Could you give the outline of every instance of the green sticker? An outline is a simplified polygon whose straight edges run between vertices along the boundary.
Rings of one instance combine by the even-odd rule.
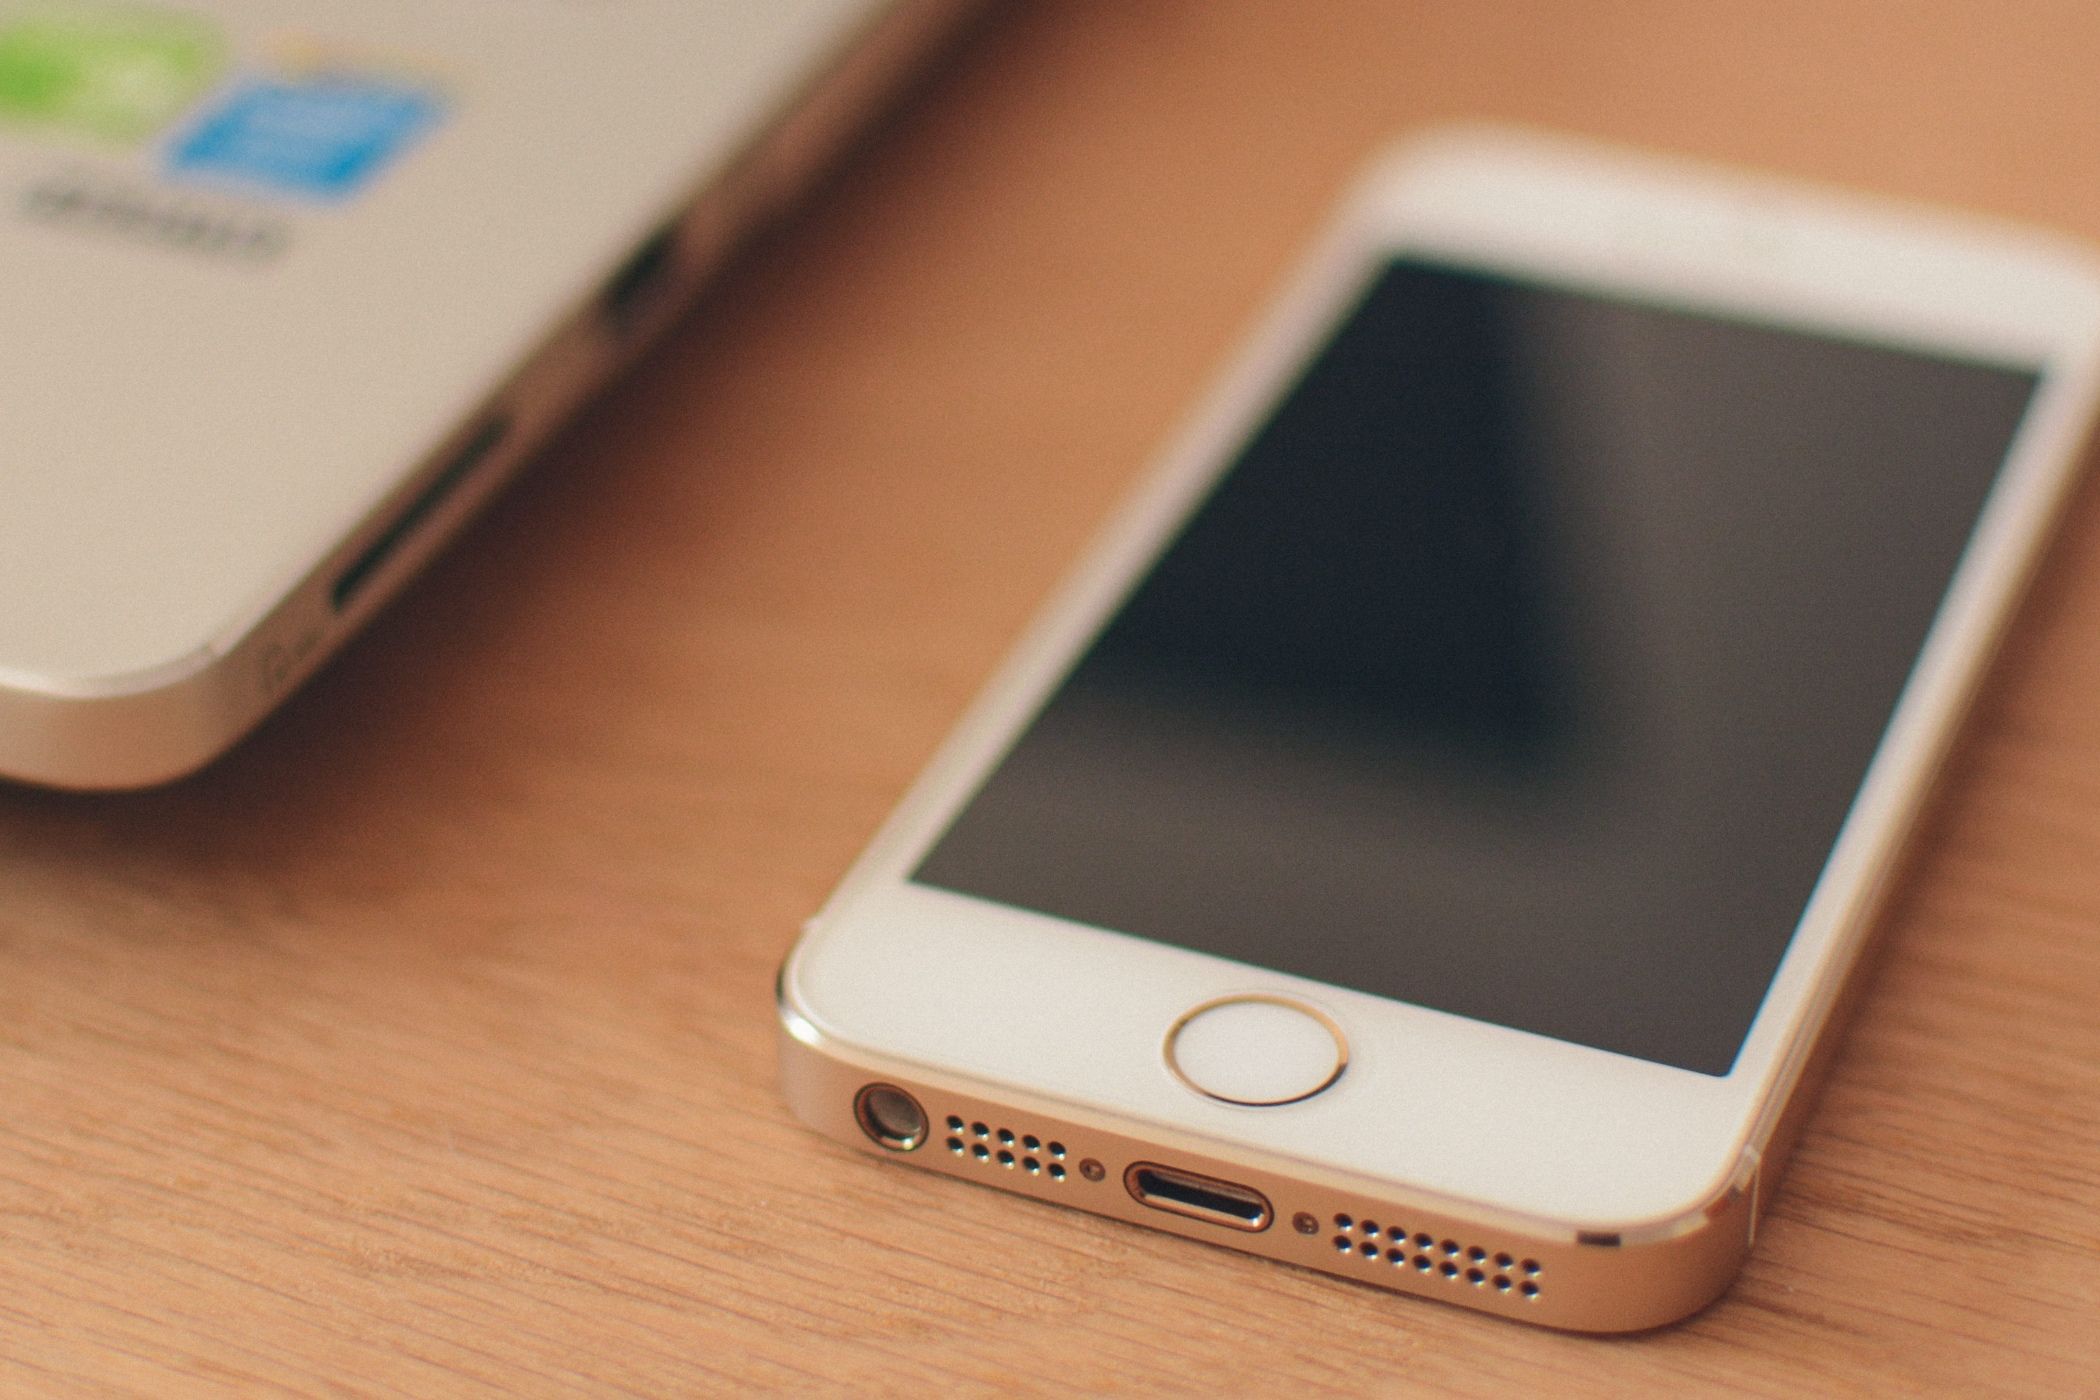
[[[29,11],[0,9],[0,121],[58,127],[121,143],[142,140],[170,124],[212,80],[220,66],[222,47],[217,29],[200,20],[163,11],[101,6],[41,6]]]

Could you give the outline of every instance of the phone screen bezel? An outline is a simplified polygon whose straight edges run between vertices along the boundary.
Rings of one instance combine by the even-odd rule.
[[[1375,173],[1138,497],[1041,621],[811,929],[782,983],[798,1014],[840,1041],[1219,1143],[1238,1143],[1532,1216],[1613,1228],[1672,1219],[1708,1198],[1768,1132],[1850,965],[1939,758],[2070,482],[2095,397],[2100,295],[2084,263],[2039,243],[1766,185],[1499,138],[1447,138]],[[910,883],[917,864],[1370,278],[1397,255],[2042,372],[2040,385],[1891,723],[1734,1067],[1719,1079],[1376,997]],[[1245,992],[1296,996],[1332,1016],[1350,1035],[1351,1069],[1330,1091],[1287,1108],[1245,1109],[1187,1093],[1163,1067],[1164,1029],[1197,1002]]]

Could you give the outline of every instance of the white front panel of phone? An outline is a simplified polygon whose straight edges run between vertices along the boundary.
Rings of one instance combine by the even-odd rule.
[[[1866,902],[1968,680],[2067,476],[2092,398],[2097,296],[2084,266],[2047,245],[2006,244],[1997,235],[1653,166],[1493,139],[1430,146],[1369,185],[1134,505],[1042,622],[818,920],[789,972],[789,1000],[827,1035],[945,1071],[1540,1217],[1609,1228],[1670,1218],[1703,1201],[1724,1181],[1804,1046],[1803,1037],[1863,930],[1855,912]],[[1875,343],[2048,370],[1896,718],[1730,1073],[1704,1074],[1248,965],[908,881],[1177,524],[1376,270],[1400,254]],[[1302,1103],[1252,1109],[1204,1099],[1173,1077],[1162,1053],[1169,1027],[1199,1002],[1247,992],[1290,996],[1325,1011],[1348,1037],[1350,1066],[1334,1087]]]

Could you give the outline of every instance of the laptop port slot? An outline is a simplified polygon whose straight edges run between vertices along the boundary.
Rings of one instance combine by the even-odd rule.
[[[1268,1199],[1252,1188],[1185,1170],[1144,1162],[1132,1164],[1124,1174],[1124,1185],[1134,1199],[1148,1207],[1245,1232],[1258,1232],[1266,1229],[1274,1218]]]
[[[398,550],[456,490],[510,433],[510,419],[500,414],[483,422],[413,500],[400,510],[390,525],[341,571],[332,588],[332,603],[339,612],[348,607]]]
[[[672,287],[681,226],[676,221],[655,233],[637,248],[606,283],[602,298],[605,320],[616,334],[626,334],[645,320]]]

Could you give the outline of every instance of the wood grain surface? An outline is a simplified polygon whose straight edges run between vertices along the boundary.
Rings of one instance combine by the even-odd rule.
[[[1307,1393],[2093,1393],[2100,1384],[2100,490],[2083,492],[1965,738],[1887,933],[1880,967],[1749,1267],[1728,1296],[1684,1326],[1608,1342],[1530,1330],[859,1159],[799,1128],[773,1090],[771,979],[780,955],[1085,540],[1110,512],[1363,159],[1395,136],[1442,118],[1503,118],[2041,223],[2100,241],[2100,11],[2082,3],[1580,3],[1104,0],[998,8],[916,99],[561,440],[368,634],[232,757],[160,793],[91,799],[0,788],[0,1394]]]

